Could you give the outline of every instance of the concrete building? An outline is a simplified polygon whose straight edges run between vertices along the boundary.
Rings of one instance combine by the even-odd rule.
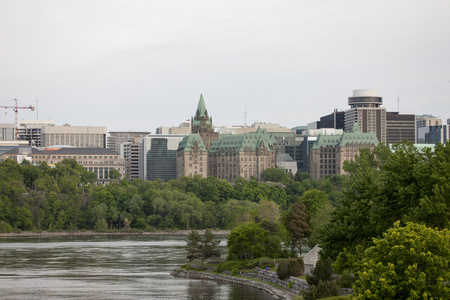
[[[142,138],[151,133],[149,132],[144,132],[124,131],[115,131],[107,133],[109,134],[107,138],[107,148],[117,153],[121,153],[121,144],[124,143],[131,143],[135,142],[135,138]]]
[[[2,154],[16,147],[24,147],[28,146],[28,142],[26,141],[0,141],[0,158]]]
[[[428,114],[424,114],[422,115],[417,115],[416,118],[416,125],[417,139],[417,143],[425,143],[425,133],[429,133],[429,126],[437,126],[442,125],[442,119]],[[422,128],[424,129],[419,129]]]
[[[164,181],[177,178],[177,162],[176,158],[178,146],[179,144],[186,135],[164,134],[150,134],[140,140],[141,149],[140,160],[139,178],[149,180],[153,180],[160,179]]]
[[[326,176],[340,175],[345,174],[343,167],[344,161],[353,159],[359,153],[362,148],[366,148],[373,149],[378,144],[378,140],[374,132],[370,133],[364,133],[356,122],[350,132],[345,132],[341,135],[319,135],[310,152],[309,157],[309,161],[310,179],[317,180]]]
[[[106,148],[106,139],[107,129],[103,126],[76,126],[64,125],[62,126],[43,126],[41,130],[41,141],[42,147],[48,147],[54,145],[64,145],[83,148],[84,147],[95,147]]]
[[[386,112],[386,108],[382,107],[382,97],[378,96],[377,90],[363,89],[361,90],[353,90],[353,96],[348,98],[348,103],[351,108],[345,111],[345,131],[350,131],[353,127],[353,123],[357,122],[363,133],[375,133],[379,141],[385,143],[387,139]]]
[[[386,115],[387,145],[401,142],[405,140],[410,141],[416,144],[416,139],[417,135],[416,130],[416,116],[413,114],[400,114],[397,112],[387,112]]]
[[[125,160],[126,170],[127,175],[129,180],[133,180],[140,177],[140,172],[142,152],[142,145],[140,141],[143,137],[134,137],[133,141],[121,143],[120,146],[120,157]]]
[[[192,176],[199,175],[203,177],[212,176],[229,181],[231,181],[240,176],[248,180],[252,178],[258,180],[262,180],[262,173],[266,168],[276,167],[276,141],[274,135],[268,133],[266,129],[259,128],[254,132],[250,132],[242,134],[224,134],[218,135],[213,128],[212,119],[209,115],[204,102],[203,96],[201,94],[195,116],[191,118],[191,124],[192,132],[180,142],[177,153],[177,178],[184,176]]]
[[[13,123],[0,123],[0,141],[13,141],[15,140],[14,136],[15,132],[15,124]]]
[[[183,122],[177,127],[158,127],[156,130],[156,134],[172,134],[181,135],[179,134],[187,135],[189,134],[191,130],[191,126],[190,122]]]
[[[52,166],[67,158],[74,159],[88,171],[93,172],[97,175],[97,179],[101,181],[108,181],[109,172],[114,169],[120,172],[123,177],[125,174],[125,164],[124,160],[120,158],[119,154],[105,148],[77,148],[71,147],[65,148],[37,150],[37,148],[28,146],[29,147],[15,147],[2,154],[2,159],[13,159],[20,162],[26,159],[35,165],[45,161],[48,165]]]
[[[292,132],[292,130],[286,127],[281,126],[277,123],[255,122],[252,125],[248,126],[235,126],[227,127],[229,126],[216,127],[213,129],[220,134],[242,134],[246,133],[255,132],[259,129],[257,128],[265,129],[270,133],[288,133]]]
[[[56,126],[56,120],[21,120],[19,123],[19,139],[28,141],[30,146],[42,147],[42,126]]]

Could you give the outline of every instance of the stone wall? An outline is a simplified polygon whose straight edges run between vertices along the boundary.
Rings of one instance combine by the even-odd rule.
[[[272,282],[279,285],[285,289],[299,296],[300,291],[303,290],[308,289],[309,285],[307,284],[306,280],[293,277],[283,280],[279,279],[277,274],[274,272],[267,271],[258,268],[254,268],[254,272],[240,272],[240,275],[247,277],[257,278],[258,279],[269,282]],[[293,282],[290,288],[289,287],[289,283]]]
[[[276,288],[270,285],[263,283],[242,278],[226,276],[226,275],[213,274],[200,272],[183,270],[175,270],[171,272],[172,276],[178,277],[198,279],[205,280],[210,280],[226,282],[236,284],[240,284],[245,285],[259,289],[265,291],[282,299],[290,300],[296,295],[287,291],[283,291]]]

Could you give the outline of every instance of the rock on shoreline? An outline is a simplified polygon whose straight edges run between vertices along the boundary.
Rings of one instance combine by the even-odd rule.
[[[205,280],[221,281],[224,282],[244,285],[259,289],[278,297],[281,299],[290,300],[296,295],[287,291],[280,290],[268,284],[247,279],[236,277],[232,277],[224,275],[216,274],[205,273],[196,271],[180,270],[173,270],[170,275],[177,277]]]

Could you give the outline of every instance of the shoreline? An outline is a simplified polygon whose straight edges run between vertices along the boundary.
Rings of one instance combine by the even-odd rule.
[[[218,274],[214,274],[198,271],[178,270],[173,270],[170,274],[175,277],[194,279],[204,280],[208,280],[238,284],[244,285],[262,290],[281,299],[290,300],[297,296],[298,296],[286,290],[280,289],[268,284],[262,282],[256,281],[250,279],[238,277],[233,277],[225,275]]]
[[[177,231],[150,231],[146,232],[122,231],[108,231],[104,232],[88,231],[46,231],[38,232],[26,231],[20,232],[0,233],[0,237],[28,237],[51,236],[87,236],[104,235],[127,236],[133,235],[134,236],[157,235],[172,235],[185,236],[189,234],[190,230],[179,230]],[[226,235],[231,232],[228,230],[212,230],[213,235]],[[197,230],[200,234],[204,234],[204,230]]]

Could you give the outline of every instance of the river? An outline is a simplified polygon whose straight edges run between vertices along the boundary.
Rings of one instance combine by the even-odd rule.
[[[0,299],[169,299],[192,299],[211,300],[262,299],[273,300],[278,298],[256,289],[240,285],[171,277],[169,273],[182,264],[187,263],[185,250],[186,236],[69,236],[0,238]],[[221,249],[225,252],[225,239],[220,242]]]

